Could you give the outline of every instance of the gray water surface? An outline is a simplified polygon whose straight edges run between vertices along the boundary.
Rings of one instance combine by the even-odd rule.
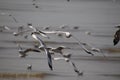
[[[51,46],[56,47],[60,45],[64,45],[73,48],[72,50],[66,49],[63,51],[66,53],[72,53],[72,58],[71,58],[75,63],[77,66],[79,70],[83,71],[84,75],[78,77],[76,73],[75,73],[70,65],[64,61],[53,61],[53,65],[54,69],[53,71],[50,71],[48,66],[47,65],[47,60],[45,54],[41,53],[38,53],[30,52],[28,56],[24,59],[19,58],[17,48],[15,41],[21,41],[22,46],[25,48],[33,47],[34,43],[34,40],[30,35],[26,41],[23,36],[15,37],[12,34],[13,31],[17,31],[18,26],[20,25],[24,25],[26,29],[27,27],[27,23],[31,23],[36,27],[42,30],[46,27],[50,26],[50,30],[58,30],[69,31],[75,36],[82,42],[84,42],[101,49],[112,47],[110,48],[120,48],[120,43],[119,43],[115,46],[113,46],[113,41],[112,43],[114,33],[118,29],[114,28],[115,25],[119,25],[120,21],[120,2],[117,0],[70,0],[72,1],[68,2],[65,0],[36,0],[36,2],[39,7],[40,8],[35,8],[32,4],[32,0],[0,0],[0,25],[5,25],[9,26],[12,30],[8,31],[6,30],[2,32],[0,32],[0,72],[28,72],[26,68],[27,68],[27,64],[32,64],[33,68],[31,72],[42,72],[47,74],[47,76],[42,80],[120,80],[120,56],[119,52],[117,53],[108,53],[107,51],[103,51],[103,53],[108,57],[104,59],[101,53],[95,53],[95,56],[92,56],[84,52],[81,48],[73,38],[68,39],[59,37],[55,35],[50,35],[50,39],[42,38],[42,39],[46,41],[47,46]],[[60,26],[63,25],[67,25],[66,29],[61,29]],[[86,35],[85,32],[87,31],[91,32],[91,35]],[[11,14],[17,21],[16,23],[13,18],[8,15]],[[75,31],[74,26],[78,26],[79,28],[80,29],[76,30]],[[35,78],[36,79],[27,79],[30,80],[39,80]],[[12,80],[10,79],[3,79],[6,80]],[[2,13],[6,13],[3,16]],[[22,80],[20,79],[14,79],[17,80]]]

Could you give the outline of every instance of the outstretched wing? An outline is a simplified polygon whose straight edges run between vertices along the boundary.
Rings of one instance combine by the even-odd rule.
[[[52,63],[52,58],[50,53],[49,52],[49,51],[44,43],[38,36],[34,34],[35,38],[40,42],[41,46],[43,46],[44,49],[47,56],[48,62],[48,64],[51,70],[53,70]]]
[[[24,50],[25,53],[30,52],[40,52],[40,50],[31,48],[27,48],[29,49]]]
[[[82,75],[83,73],[84,72],[80,72],[77,68],[75,64],[76,63],[74,63],[71,61],[68,62],[73,66],[74,71],[79,75]]]

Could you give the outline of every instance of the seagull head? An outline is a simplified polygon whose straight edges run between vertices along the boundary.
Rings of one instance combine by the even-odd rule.
[[[67,39],[68,38],[69,38],[73,35],[69,32],[66,32],[65,34]]]
[[[15,36],[18,36],[20,34],[16,32],[13,32],[14,37]]]

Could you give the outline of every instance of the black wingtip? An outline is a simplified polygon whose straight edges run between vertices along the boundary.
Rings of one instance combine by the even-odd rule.
[[[50,64],[49,66],[51,71],[53,71],[53,68]]]
[[[119,42],[119,39],[115,38],[113,41],[114,46],[118,44],[117,43]]]

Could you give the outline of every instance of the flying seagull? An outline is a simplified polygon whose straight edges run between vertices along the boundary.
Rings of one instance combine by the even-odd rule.
[[[78,43],[83,50],[87,53],[92,55],[93,57],[94,55],[94,54],[86,48],[84,44],[83,43],[79,41],[79,39],[72,35],[72,36]],[[86,42],[86,44],[87,44],[87,43]]]
[[[26,54],[29,52],[40,52],[40,50],[36,49],[30,48],[23,50],[21,46],[20,45],[19,43],[18,45],[18,50],[20,54],[19,56],[22,58],[24,58],[29,55]]]
[[[101,49],[94,47],[89,44],[86,43],[82,43],[87,49],[93,52],[102,53],[103,56],[106,57],[102,51]]]
[[[7,31],[11,30],[8,26],[4,25],[2,26],[0,26],[0,31],[2,32],[4,30],[9,30]]]
[[[61,31],[43,31],[44,33],[53,34],[65,34],[66,38],[71,38],[71,37],[75,39],[81,47],[85,52],[92,55],[92,56],[95,55],[86,48],[85,47],[82,43],[82,42],[79,41],[74,35],[69,32]]]
[[[26,30],[18,32],[13,32],[14,37],[15,36],[18,36],[24,33],[31,32],[33,32],[47,38],[49,38],[46,34],[45,32],[44,34],[44,32],[37,29],[38,28],[33,27],[31,23],[29,23],[27,24],[30,29],[31,30]]]
[[[40,45],[43,46],[45,52],[47,56],[48,62],[48,64],[51,70],[53,70],[52,63],[52,58],[50,53],[48,49],[47,48],[47,47],[43,41],[37,36],[36,32],[32,32],[31,35],[35,40],[39,41]]]
[[[32,70],[32,65],[28,64],[27,65],[27,70]]]
[[[49,34],[62,34],[60,35],[65,34],[66,39],[67,38],[70,38],[72,36],[70,32],[60,31],[43,31],[44,33]]]
[[[56,58],[52,58],[57,61],[58,60],[66,60],[64,61],[71,63],[69,64],[73,67],[74,71],[79,75],[77,76],[83,75],[83,72],[80,72],[77,68],[75,64],[75,63],[70,60],[70,57],[66,58],[68,57],[54,57]]]
[[[10,13],[6,13],[2,12],[3,13],[0,13],[2,15],[6,15],[10,17],[17,23],[18,23],[17,19],[11,14]]]

